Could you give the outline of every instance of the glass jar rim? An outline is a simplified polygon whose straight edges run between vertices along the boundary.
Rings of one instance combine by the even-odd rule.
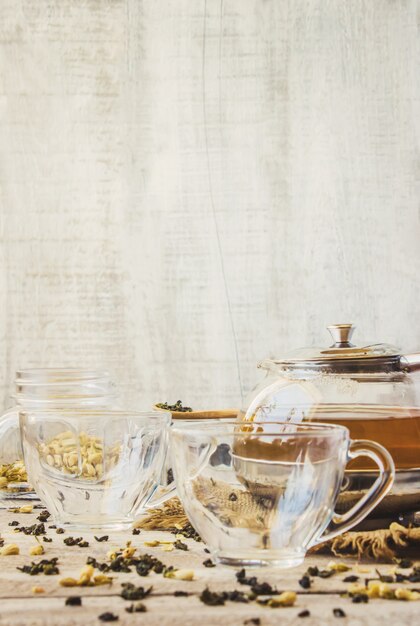
[[[47,399],[29,395],[19,394],[12,394],[11,398],[15,400],[20,410],[25,410],[25,402],[31,406],[27,410],[35,410],[56,411],[77,409],[78,408],[83,409],[92,405],[94,408],[98,402],[101,407],[103,402],[117,402],[119,398],[118,394],[106,391],[74,396],[69,396],[63,395]]]
[[[107,370],[88,369],[72,367],[58,367],[46,368],[37,367],[33,368],[26,368],[17,370],[15,376],[15,382],[18,384],[22,383],[27,384],[59,384],[66,383],[103,380],[109,380],[110,376]]]
[[[152,418],[167,424],[171,423],[171,417],[168,413],[150,410],[146,411],[111,409],[106,408],[102,410],[97,408],[92,409],[88,408],[78,407],[77,408],[53,409],[45,409],[39,408],[33,409],[19,408],[19,415],[25,417],[33,416],[37,419],[41,419],[44,417],[51,418],[55,416],[60,417],[64,417],[69,420],[75,419],[76,420],[82,417],[87,417],[107,419],[108,418],[119,417],[123,418],[127,417],[138,418]]]

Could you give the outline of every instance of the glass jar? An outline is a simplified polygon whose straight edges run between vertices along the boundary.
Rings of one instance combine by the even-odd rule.
[[[116,399],[114,385],[106,371],[71,368],[35,368],[16,371],[15,392],[12,396],[16,403],[14,407],[7,410],[0,418],[0,499],[17,498],[36,498],[36,494],[28,483],[26,471],[24,464],[19,425],[19,409],[26,409],[116,408]]]

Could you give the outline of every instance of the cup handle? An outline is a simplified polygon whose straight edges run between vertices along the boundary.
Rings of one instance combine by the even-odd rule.
[[[154,491],[147,501],[144,504],[144,509],[153,509],[158,507],[176,495],[176,483],[174,478],[172,475],[173,481],[166,485],[167,470],[172,466],[171,459],[170,444],[169,446],[170,438],[170,432],[168,427],[165,434],[166,440],[166,450],[161,472],[161,477]]]
[[[145,504],[145,509],[152,509],[158,507],[166,501],[170,499],[176,495],[176,485],[174,480],[167,487],[160,486]]]
[[[6,410],[0,417],[0,440],[4,439],[14,430],[19,430],[19,407],[14,407]],[[14,453],[18,457],[23,458],[23,450],[20,442],[15,450],[10,450],[9,446],[5,451],[10,454]]]
[[[376,463],[379,469],[379,475],[374,483],[363,497],[348,511],[341,515],[334,513],[332,520],[332,530],[321,537],[313,544],[316,545],[332,539],[355,526],[367,516],[390,490],[394,481],[395,473],[395,466],[392,458],[389,452],[381,445],[375,442],[368,440],[355,440],[350,442],[348,454],[348,461],[363,456],[368,457]]]

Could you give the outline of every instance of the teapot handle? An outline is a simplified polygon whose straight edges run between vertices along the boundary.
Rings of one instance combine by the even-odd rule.
[[[400,360],[401,369],[403,369],[409,372],[420,371],[420,353],[413,353],[411,354],[403,355]]]
[[[268,371],[274,369],[276,365],[275,361],[271,359],[265,359],[259,362],[258,361],[257,368],[260,369],[266,370]]]

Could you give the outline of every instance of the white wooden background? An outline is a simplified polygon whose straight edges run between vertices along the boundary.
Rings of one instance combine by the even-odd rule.
[[[125,403],[142,409],[153,401],[182,399],[196,406],[236,406],[258,377],[255,365],[260,358],[306,344],[327,342],[326,323],[353,321],[360,327],[355,339],[397,342],[406,348],[420,347],[420,223],[418,197],[419,120],[417,0],[0,0],[0,202],[1,254],[0,277],[0,389],[5,405],[14,371],[18,366],[72,364],[109,367],[125,392]]]

